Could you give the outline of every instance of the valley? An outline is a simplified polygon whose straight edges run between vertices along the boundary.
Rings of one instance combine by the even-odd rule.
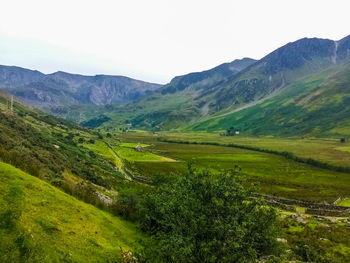
[[[209,169],[215,171],[232,169],[236,166],[242,169],[242,173],[253,182],[259,183],[259,188],[262,193],[293,199],[332,203],[340,197],[344,199],[350,197],[348,186],[350,178],[349,173],[338,172],[313,166],[270,153],[233,147],[224,147],[232,143],[244,146],[252,146],[270,150],[277,150],[281,152],[291,152],[300,157],[311,158],[320,151],[326,155],[319,160],[349,167],[350,162],[349,153],[336,150],[343,143],[333,140],[299,140],[299,144],[293,139],[287,139],[236,137],[219,136],[218,134],[199,134],[161,133],[156,136],[152,133],[142,132],[121,134],[117,137],[123,141],[139,142],[150,144],[146,149],[152,152],[175,159],[178,162],[162,162],[155,165],[136,158],[132,160],[132,166],[137,174],[149,177],[159,174],[179,176],[187,170],[187,162],[193,162],[194,167],[198,169]]]
[[[284,45],[259,60],[247,58],[233,60],[210,69],[174,77],[169,83],[163,85],[150,83],[121,76],[98,75],[89,76],[59,72],[47,74],[19,67],[0,66],[0,250],[0,261],[10,262],[241,262],[315,262],[346,262],[350,260],[350,83],[350,36],[337,41],[317,38],[304,38]]]

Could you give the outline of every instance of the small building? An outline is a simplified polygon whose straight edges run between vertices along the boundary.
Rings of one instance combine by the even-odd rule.
[[[144,152],[144,148],[138,144],[139,145],[136,145],[134,149],[139,152]]]
[[[239,135],[241,133],[238,131],[239,130],[235,131],[235,135]]]

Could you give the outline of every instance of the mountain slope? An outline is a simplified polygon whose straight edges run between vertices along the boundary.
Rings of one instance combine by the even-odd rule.
[[[161,88],[161,94],[173,93],[187,89],[193,88],[197,90],[203,89],[207,89],[211,87],[216,85],[221,82],[226,78],[236,74],[240,71],[251,65],[256,62],[254,59],[244,58],[240,60],[235,60],[229,63],[224,63],[214,68],[205,71],[192,73],[187,74],[182,76],[178,76],[172,79],[170,83]]]
[[[137,243],[142,237],[131,224],[78,200],[64,193],[52,186],[7,164],[0,162],[0,241],[0,262],[117,262],[121,261],[121,247],[124,251],[133,250],[137,247]]]
[[[40,72],[13,66],[0,66],[0,89],[10,89],[14,87],[25,85],[30,83],[33,82],[39,81],[41,79],[45,76],[44,74]]]
[[[215,113],[219,111],[224,111],[228,108],[239,108],[248,103],[259,101],[267,96],[277,93],[289,84],[309,75],[320,72],[336,64],[341,64],[350,59],[349,51],[350,49],[349,36],[339,41],[335,41],[326,39],[310,38],[312,39],[305,38],[288,44],[272,52],[250,67],[223,83],[213,91],[209,93],[202,99],[210,101],[210,113]]]
[[[233,126],[244,134],[257,135],[263,134],[268,135],[293,136],[298,135],[319,136],[348,137],[350,133],[350,62],[343,65],[337,65],[327,70],[286,86],[285,89],[275,96],[261,103],[239,111],[212,117],[207,120],[195,124],[189,127],[188,130],[197,131],[216,131],[225,130]]]
[[[198,117],[207,115],[208,104],[195,100],[195,98],[206,92],[210,89],[225,81],[227,77],[232,77],[240,71],[255,63],[255,59],[245,58],[240,60],[235,60],[229,63],[222,64],[212,69],[201,72],[197,72],[175,77],[170,83],[163,86],[159,90],[137,102],[121,107],[106,107],[83,110],[83,115],[85,115],[85,119],[94,119],[100,115],[105,115],[112,119],[106,122],[106,126],[118,126],[125,125],[125,121],[132,123],[133,126],[151,129],[166,129],[175,128],[186,125],[190,121]],[[81,108],[76,110],[80,112]]]
[[[133,127],[157,130],[182,129],[189,125],[197,130],[209,128],[205,125],[194,125],[209,119],[238,111],[256,105],[274,97],[291,85],[313,75],[332,70],[340,70],[350,59],[350,36],[337,41],[315,38],[305,38],[287,44],[269,54],[257,62],[252,61],[240,69],[217,79],[215,77],[219,67],[208,71],[212,74],[210,78],[204,79],[208,72],[190,74],[175,78],[168,84],[161,88],[159,92],[149,96],[135,103],[131,104],[126,108],[114,108],[105,111],[107,116],[113,118],[118,115],[120,126],[126,119]],[[116,125],[117,121],[104,123],[106,127],[110,124]]]
[[[111,164],[105,162],[105,160],[91,156],[87,150],[78,146],[74,139],[78,134],[81,136],[85,135],[94,138],[97,136],[73,124],[46,114],[35,109],[28,107],[15,99],[14,104],[13,111],[7,108],[10,103],[10,96],[0,91],[0,158],[4,161],[12,164],[31,174],[59,185],[63,183],[64,179],[62,175],[65,171],[69,171],[77,176],[99,185],[107,187],[111,179],[116,176],[120,176]],[[104,172],[98,170],[103,168]],[[91,170],[86,168],[91,166]]]
[[[73,105],[103,105],[123,103],[137,100],[144,96],[149,94],[158,89],[160,85],[141,81],[121,76],[110,76],[106,75],[86,76],[62,72],[58,72],[46,75],[37,71],[33,71],[17,67],[0,66],[0,88],[5,90],[32,105],[49,110],[56,111],[62,110],[62,106]]]
[[[64,120],[46,114],[36,109],[29,107],[18,100],[14,99],[13,111],[11,111],[11,96],[0,90],[0,161],[10,164],[29,174],[39,178],[86,202],[104,209],[109,209],[109,205],[114,204],[117,198],[117,194],[125,189],[144,190],[146,186],[125,180],[125,176],[121,169],[121,164],[107,146],[106,142],[113,143],[119,139],[113,134],[103,134],[91,131]]]

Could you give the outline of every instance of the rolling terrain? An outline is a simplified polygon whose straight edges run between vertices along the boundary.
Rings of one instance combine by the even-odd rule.
[[[107,105],[124,103],[137,100],[144,96],[149,94],[158,89],[160,85],[141,81],[122,76],[112,76],[104,75],[86,76],[68,73],[59,71],[51,74],[44,74],[39,72],[17,67],[4,66],[0,66],[0,88],[12,94],[26,102],[34,106],[39,107],[54,114],[63,115],[67,114],[66,107],[72,105],[78,106],[81,105]]]
[[[0,262],[154,262],[157,255],[166,255],[161,262],[175,262],[179,255],[194,255],[198,244],[211,245],[211,262],[216,262],[214,255],[218,244],[223,248],[232,241],[219,235],[217,241],[215,234],[222,232],[234,238],[241,236],[232,225],[228,228],[223,219],[228,212],[250,206],[249,211],[265,211],[276,232],[267,232],[259,216],[246,219],[233,211],[231,220],[241,226],[253,226],[251,234],[260,231],[277,244],[274,253],[260,254],[253,250],[254,262],[265,262],[266,257],[277,262],[348,262],[350,257],[350,187],[350,36],[338,41],[323,39],[302,39],[281,47],[258,61],[247,58],[226,63],[209,70],[176,77],[164,86],[142,82],[119,76],[84,76],[58,72],[49,75],[15,67],[0,67],[0,87],[10,92],[0,91]],[[240,131],[232,136],[227,130]],[[240,196],[251,185],[253,189]],[[211,224],[204,218],[209,213]],[[184,239],[189,233],[194,235],[189,239]],[[234,210],[225,210],[234,204]],[[173,244],[180,249],[174,252]],[[49,113],[70,119],[62,119]]]
[[[90,130],[44,113],[26,105],[15,98],[13,109],[11,111],[11,95],[1,91],[0,98],[0,202],[1,206],[0,213],[0,259],[6,261],[31,262],[35,261],[48,262],[57,261],[80,262],[125,262],[125,256],[137,254],[145,248],[155,250],[154,243],[150,243],[149,234],[143,232],[139,225],[139,221],[142,215],[138,209],[145,195],[163,183],[183,176],[188,170],[187,162],[192,162],[196,171],[207,170],[215,174],[224,169],[231,169],[237,165],[242,168],[241,174],[247,178],[249,183],[260,183],[259,192],[280,197],[317,202],[332,202],[341,195],[341,205],[347,205],[349,193],[347,187],[349,178],[348,174],[319,168],[267,153],[216,145],[182,144],[159,140],[159,136],[171,139],[199,140],[190,136],[201,136],[201,142],[220,139],[226,141],[233,138],[214,134],[171,134],[165,133],[129,132],[119,133],[114,130]],[[343,262],[349,258],[348,221],[346,214],[339,217],[313,216],[305,212],[305,208],[297,205],[289,208],[281,208],[277,224],[280,238],[289,240],[282,248],[280,257],[284,260],[304,260],[309,257],[331,259],[335,262]],[[337,145],[333,147],[344,147],[342,153],[346,154],[347,143]],[[144,149],[138,152],[133,148],[138,144]],[[307,251],[299,251],[304,244],[308,245]],[[313,143],[321,147],[321,142]],[[134,180],[141,177],[146,180]]]

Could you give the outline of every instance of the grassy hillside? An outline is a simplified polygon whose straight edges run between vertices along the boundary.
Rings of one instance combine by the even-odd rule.
[[[121,220],[88,204],[84,203],[46,183],[7,164],[0,162],[0,237],[0,262],[118,262],[121,257],[121,251],[135,250],[138,246],[137,242],[143,238],[132,224]]]
[[[350,135],[350,120],[349,116],[350,102],[350,63],[336,67],[288,86],[280,93],[272,98],[261,103],[231,114],[218,115],[201,122],[192,125],[186,130],[191,131],[216,131],[225,130],[230,127],[234,127],[246,135],[271,135],[292,136],[296,135],[346,137]]]
[[[118,192],[130,189],[143,191],[147,186],[124,180],[125,177],[121,170],[122,162],[107,146],[102,135],[97,132],[93,132],[58,118],[45,114],[40,111],[33,109],[15,100],[13,112],[8,107],[10,96],[5,93],[0,93],[0,161],[8,163],[30,174],[46,181],[72,195],[91,204],[108,209],[109,203],[115,201]],[[117,140],[114,136],[111,140]]]

